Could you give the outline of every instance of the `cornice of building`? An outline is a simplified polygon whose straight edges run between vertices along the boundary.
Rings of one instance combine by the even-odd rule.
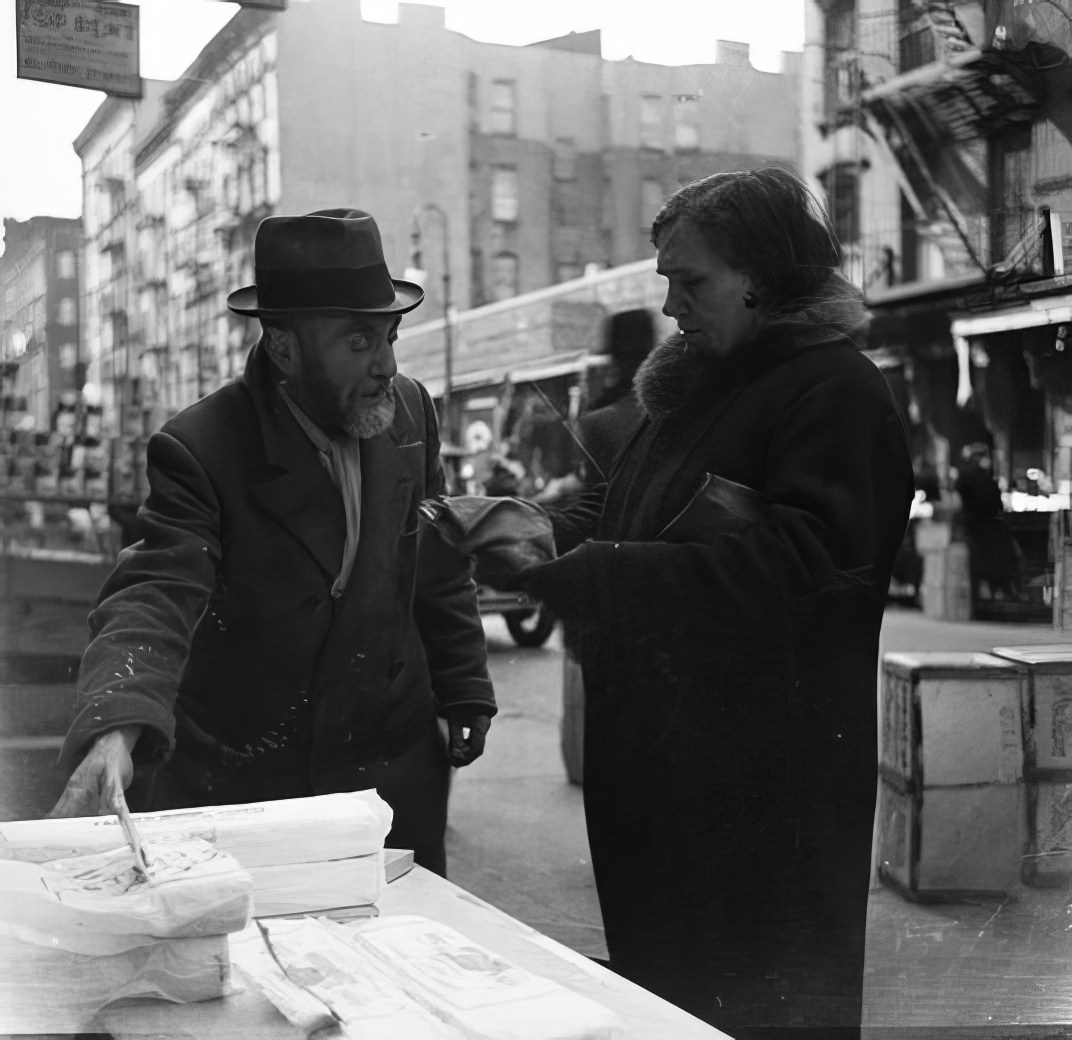
[[[170,86],[172,81],[145,78],[143,82],[143,97],[139,100],[109,96],[96,109],[83,129],[74,140],[73,149],[79,157],[83,158],[94,140],[110,125],[114,117],[127,112],[136,123],[138,112],[152,111],[159,103],[161,97]]]
[[[162,98],[162,114],[136,143],[135,166],[139,166],[152,156],[162,142],[166,142],[191,101],[207,87],[216,82],[216,74],[232,65],[235,52],[244,50],[276,27],[278,15],[272,11],[242,7],[205,46],[191,64]]]

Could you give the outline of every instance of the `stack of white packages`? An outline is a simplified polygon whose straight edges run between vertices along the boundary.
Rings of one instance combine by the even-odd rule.
[[[622,1022],[610,1009],[555,982],[522,969],[446,925],[418,916],[394,916],[345,926],[323,918],[270,922],[249,928],[232,942],[232,955],[238,968],[258,985],[286,1017],[308,1037],[330,1025],[342,1036],[356,1040],[608,1040],[625,1034]]]
[[[232,855],[253,880],[253,914],[258,917],[316,912],[342,907],[372,906],[380,896],[384,883],[383,848],[392,820],[392,810],[374,790],[293,799],[132,814],[142,838],[164,843],[199,838]],[[0,859],[42,862],[114,848],[123,841],[116,816],[0,823]]]
[[[143,842],[149,870],[142,872],[128,846],[44,863],[0,861],[0,973],[5,985],[2,1024],[23,1031],[81,1029],[101,1007],[124,997],[151,997],[183,1003],[219,997],[230,991],[230,964],[227,934],[242,930],[250,920],[252,881],[233,858],[200,839]]]

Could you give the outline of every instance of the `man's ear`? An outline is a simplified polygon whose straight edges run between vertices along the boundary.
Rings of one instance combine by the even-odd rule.
[[[292,330],[276,326],[267,326],[263,326],[265,345],[270,358],[284,376],[289,376],[294,372],[297,341]]]

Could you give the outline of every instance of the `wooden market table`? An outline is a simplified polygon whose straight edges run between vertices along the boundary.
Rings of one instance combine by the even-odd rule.
[[[525,969],[552,980],[615,1011],[624,1028],[613,1036],[618,1040],[727,1040],[727,1035],[515,919],[459,887],[417,866],[387,885],[378,903],[380,916],[415,914],[441,922]],[[253,984],[245,984],[243,991],[230,997],[180,1006],[159,1001],[140,1001],[112,1006],[80,1022],[51,1020],[45,1007],[33,1022],[25,1022],[13,1031],[44,1033],[92,1032],[109,1034],[117,1040],[174,1040],[196,1038],[228,1040],[293,1040],[301,1036]],[[33,977],[34,966],[24,961],[0,972],[0,1032],[19,1024],[4,1022],[4,998]]]

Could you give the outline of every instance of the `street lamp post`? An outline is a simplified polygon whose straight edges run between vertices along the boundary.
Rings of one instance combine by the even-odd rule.
[[[420,270],[422,230],[421,217],[427,212],[435,215],[442,221],[442,300],[444,339],[444,384],[441,409],[442,413],[440,423],[443,440],[453,442],[453,426],[451,416],[451,400],[453,357],[453,336],[451,312],[451,283],[449,218],[445,210],[435,203],[426,203],[414,213],[411,233],[412,249],[412,268],[416,271]]]

